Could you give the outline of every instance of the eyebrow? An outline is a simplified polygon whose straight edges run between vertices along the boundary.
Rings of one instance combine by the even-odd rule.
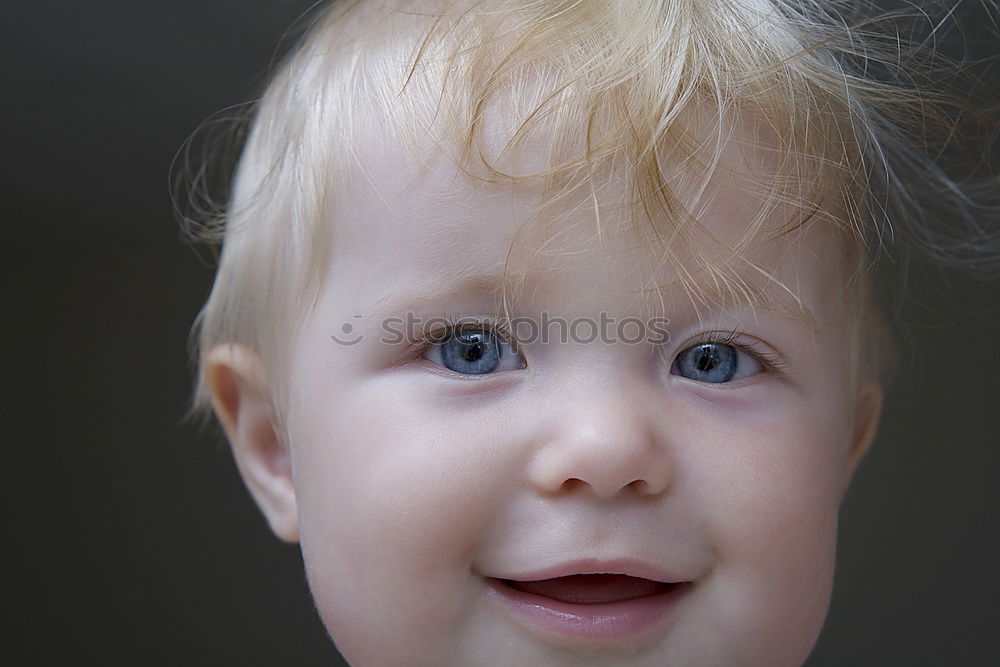
[[[758,311],[803,323],[815,334],[822,334],[816,317],[806,303],[795,294],[789,286],[761,270],[758,275],[765,279],[764,283],[742,279],[737,282],[697,280],[686,283],[680,278],[646,290],[652,293],[650,299],[658,297],[664,293],[683,293],[701,320],[701,308],[714,312],[733,308],[748,309],[756,315]]]
[[[473,296],[480,298],[487,294],[499,307],[505,284],[510,285],[510,280],[505,278],[504,274],[491,271],[485,271],[480,267],[463,266],[436,275],[431,279],[419,283],[407,285],[407,288],[390,292],[372,304],[372,310],[378,310],[380,314],[395,313],[407,308],[428,308],[444,301]]]
[[[711,313],[736,309],[748,309],[755,314],[760,311],[804,323],[814,334],[822,333],[812,312],[787,286],[773,280],[763,285],[756,282],[743,281],[740,290],[726,289],[720,284],[701,281],[686,289],[682,280],[679,279],[644,290],[643,306],[649,316],[665,316],[676,310],[664,303],[669,300],[684,304],[694,310],[700,320],[704,311]],[[373,303],[371,309],[374,317],[383,318],[407,311],[437,310],[442,303],[464,299],[486,299],[498,320],[503,312],[519,312],[517,301],[518,289],[505,293],[504,288],[528,283],[528,274],[505,274],[472,266],[460,266],[420,283],[407,285],[407,288],[390,292]],[[671,293],[676,296],[663,298]]]

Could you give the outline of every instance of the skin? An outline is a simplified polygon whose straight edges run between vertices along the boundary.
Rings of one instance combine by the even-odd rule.
[[[730,306],[696,309],[682,289],[663,289],[656,300],[644,298],[651,283],[677,286],[679,265],[654,261],[609,206],[602,218],[608,231],[597,240],[589,201],[566,201],[567,222],[545,240],[545,257],[532,254],[541,238],[518,244],[517,224],[529,218],[538,194],[530,185],[485,184],[458,170],[448,157],[428,147],[418,163],[392,134],[366,140],[349,193],[338,204],[331,264],[315,307],[290,339],[287,418],[276,428],[272,387],[254,350],[221,344],[205,359],[210,389],[246,482],[278,536],[300,542],[317,609],[341,652],[352,665],[655,665],[794,666],[804,662],[822,627],[832,588],[838,509],[851,475],[876,431],[881,393],[873,381],[852,389],[838,277],[844,275],[832,230],[816,224],[750,252],[752,261],[778,278],[809,312],[811,319],[777,309]],[[667,623],[620,642],[558,638],[524,625],[488,594],[487,577],[509,576],[583,558],[639,560],[695,583]],[[485,375],[465,376],[439,366],[432,347],[379,341],[379,321],[413,312],[420,316],[494,317],[499,307],[494,282],[514,245],[508,268],[530,285],[512,299],[512,316],[669,318],[669,342],[658,344],[535,342],[520,347],[523,366]],[[781,371],[771,368],[725,384],[702,383],[670,372],[677,354],[710,333],[736,331],[736,342],[780,360]],[[730,154],[730,176],[714,179],[701,221],[717,239],[737,239],[741,212],[753,204],[734,183],[745,162]],[[747,268],[745,279],[781,300],[790,294]],[[330,340],[348,322],[365,338],[350,347]],[[523,166],[543,158],[528,151],[516,157]]]

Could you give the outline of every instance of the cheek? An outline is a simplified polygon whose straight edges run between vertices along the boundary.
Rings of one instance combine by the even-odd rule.
[[[445,644],[461,625],[474,590],[469,587],[471,557],[489,526],[494,525],[496,508],[504,506],[500,496],[512,486],[492,461],[497,444],[483,434],[496,432],[479,411],[465,412],[408,397],[390,381],[379,381],[312,403],[302,399],[288,421],[294,425],[291,437],[303,554],[311,586],[320,614],[345,656],[362,656],[362,664],[394,664],[400,647],[375,636],[389,624],[401,642],[433,650],[436,638]]]
[[[716,565],[704,592],[712,599],[716,617],[706,623],[731,629],[725,635],[734,655],[755,656],[745,664],[762,665],[798,665],[805,660],[821,628],[829,604],[835,560],[837,523],[844,456],[847,446],[847,421],[845,412],[825,406],[822,415],[801,404],[777,414],[759,409],[730,423],[700,421],[694,426],[702,435],[698,471],[688,490],[699,497],[694,503],[708,509],[704,522]]]

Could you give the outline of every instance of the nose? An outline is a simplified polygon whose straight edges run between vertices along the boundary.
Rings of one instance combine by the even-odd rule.
[[[577,489],[587,488],[598,497],[608,499],[625,492],[647,497],[665,493],[670,484],[672,473],[667,449],[659,436],[653,416],[640,399],[624,394],[610,396],[607,387],[590,398],[583,398],[578,394],[564,397],[553,411],[552,426],[542,446],[531,461],[529,475],[534,486],[546,495],[570,492]]]

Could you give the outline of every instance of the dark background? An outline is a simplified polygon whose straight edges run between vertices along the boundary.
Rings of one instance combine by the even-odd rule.
[[[100,2],[8,3],[0,10],[0,159],[3,226],[4,362],[3,426],[4,584],[4,663],[15,665],[336,665],[339,661],[311,607],[297,550],[274,539],[241,485],[228,452],[217,438],[182,423],[192,372],[186,351],[187,331],[209,289],[213,270],[182,242],[172,213],[168,172],[173,156],[191,132],[211,113],[256,96],[284,32],[310,3],[287,0],[121,0]],[[901,311],[903,360],[875,447],[862,467],[844,506],[837,589],[828,622],[809,667],[993,665],[995,660],[1000,551],[995,514],[1000,498],[1000,285],[916,272]]]

